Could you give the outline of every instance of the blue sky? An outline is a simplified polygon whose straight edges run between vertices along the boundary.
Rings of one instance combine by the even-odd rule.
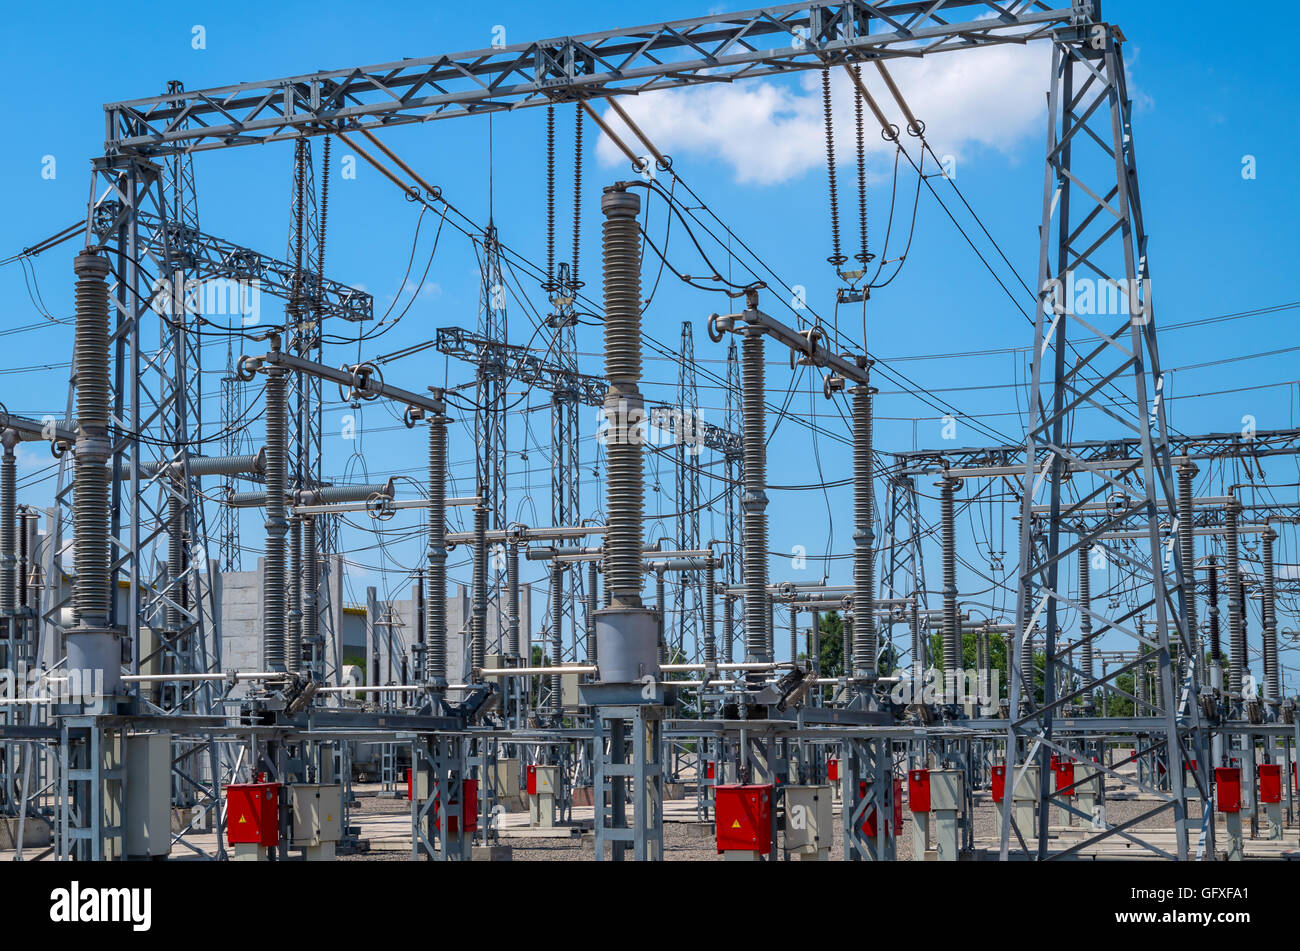
[[[0,228],[1,259],[84,216],[91,158],[102,150],[103,102],[159,94],[171,78],[193,88],[489,46],[498,25],[512,42],[701,14],[702,7],[666,1],[627,12],[586,3],[472,5],[284,3],[256,11],[223,5],[138,4],[128,21],[90,18],[73,5],[26,5],[10,12],[0,47],[12,75],[40,77],[0,91],[0,116],[10,130],[0,169],[12,188]],[[1159,327],[1300,301],[1295,282],[1297,200],[1294,181],[1296,91],[1285,30],[1267,31],[1205,3],[1152,4],[1109,1],[1104,10],[1124,31]],[[832,311],[825,164],[813,77],[806,75],[647,105],[637,113],[695,191],[820,313]],[[909,256],[898,278],[869,304],[868,347],[895,369],[941,395],[989,429],[960,425],[958,445],[1022,437],[1022,390],[1032,329],[992,281],[933,199],[922,191]],[[941,154],[955,155],[958,185],[1025,281],[1035,273],[1049,50],[1041,44],[975,62],[935,60],[930,73],[899,66],[896,74]],[[1174,424],[1185,432],[1238,430],[1247,414],[1263,429],[1295,425],[1300,403],[1294,352],[1252,355],[1300,347],[1297,309],[1164,332],[1160,344]],[[32,416],[64,410],[71,331],[42,317],[71,314],[71,243],[21,266],[0,266],[6,311],[0,402]],[[327,256],[332,277],[367,288],[382,313],[400,290],[417,211],[369,167],[359,163],[356,180],[333,179]],[[283,256],[288,235],[291,145],[281,143],[201,154],[195,163],[203,230]],[[494,117],[493,212],[503,240],[533,261],[543,258],[543,110]],[[394,130],[385,140],[477,221],[488,217],[488,118],[476,117]],[[365,357],[429,339],[440,326],[474,326],[479,292],[476,261],[469,241],[448,231],[406,316]],[[359,441],[337,437],[346,407],[332,406],[326,420],[326,471],[417,474],[422,443],[379,407],[358,414]],[[846,554],[851,548],[846,491],[772,493],[772,549]],[[535,393],[510,421],[512,517],[536,525],[550,520],[549,424],[544,397]],[[665,276],[645,319],[647,331],[676,351],[682,320],[692,321],[701,369],[720,374],[725,350],[708,342],[702,320],[725,303]],[[771,442],[773,484],[836,481],[851,472],[845,444],[785,422]],[[942,444],[934,410],[882,381],[876,446],[882,451]],[[597,299],[599,187],[630,175],[588,123],[582,258],[588,293]],[[417,552],[416,539],[395,537],[385,551],[353,532],[354,599],[366,583],[399,593]],[[468,380],[468,368],[426,353],[391,365],[388,379],[413,388]],[[872,242],[881,246],[891,190],[889,156],[873,149],[869,163]],[[559,121],[560,247],[569,241],[572,114],[564,108]],[[842,435],[844,425],[804,378],[790,406]],[[22,456],[26,502],[48,500],[47,458],[39,447]],[[672,469],[648,464],[648,513],[673,513]],[[670,399],[678,367],[651,358],[645,387],[652,398]],[[209,351],[206,417],[215,421],[224,344]],[[461,492],[469,494],[471,446],[461,429],[452,442]],[[817,580],[823,565],[812,556],[803,570],[774,557],[773,579]],[[599,327],[583,327],[578,341],[585,369],[599,372]],[[699,397],[704,417],[725,426],[720,393],[703,377]],[[680,269],[699,274],[703,266],[679,231],[668,252]],[[525,307],[511,301],[510,339],[525,340],[534,328]],[[839,168],[843,205],[855,208],[854,169],[848,160]],[[1280,539],[1279,563],[1300,563],[1293,530]],[[1289,459],[1267,470],[1277,483],[1297,481]],[[776,397],[786,392],[790,376],[777,365],[768,376]],[[915,179],[908,171],[899,187],[900,217],[910,203]],[[988,573],[987,545],[971,545],[965,557]],[[594,508],[603,491],[588,469],[582,491]],[[703,517],[705,538],[724,534],[720,513]],[[427,216],[416,261],[428,256],[432,231]],[[1229,471],[1204,475],[1205,489],[1234,480]],[[593,452],[594,417],[584,428],[584,460]],[[831,561],[830,579],[846,582],[848,563]],[[672,521],[650,521],[650,537],[673,531]],[[259,548],[255,520],[247,519],[244,542]],[[938,554],[927,552],[931,587],[937,588]],[[204,27],[206,49],[191,48],[194,26]],[[964,570],[964,591],[989,585]],[[933,354],[968,351],[981,356],[934,360]],[[1242,178],[1245,156],[1253,156],[1257,176]],[[661,204],[652,210],[650,229],[663,229]],[[535,307],[545,304],[540,290],[525,283]],[[850,148],[850,128],[840,123],[842,147]],[[856,216],[846,211],[846,244]],[[52,155],[56,176],[42,177]]]

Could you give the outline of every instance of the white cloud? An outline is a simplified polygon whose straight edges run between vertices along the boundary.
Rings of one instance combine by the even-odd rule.
[[[720,161],[731,168],[738,184],[776,185],[792,180],[825,163],[825,140],[820,71],[803,72],[797,80],[756,80],[661,91],[620,99],[620,103],[662,151],[679,160]],[[990,149],[1012,157],[1026,140],[1045,139],[1045,106],[1050,67],[1049,44],[1012,45],[890,62],[887,66],[915,115],[925,124],[927,137],[936,153],[965,158],[975,149]],[[838,162],[852,161],[855,147],[852,84],[842,68],[831,69]],[[872,65],[863,66],[864,82],[888,118],[902,126],[903,116]],[[879,157],[893,155],[893,145],[884,141],[869,109],[864,108],[867,148],[879,175],[884,175]],[[605,166],[627,166],[626,157],[602,134],[596,153]],[[609,109],[605,120],[639,153],[638,141]],[[904,137],[915,158],[915,139]]]

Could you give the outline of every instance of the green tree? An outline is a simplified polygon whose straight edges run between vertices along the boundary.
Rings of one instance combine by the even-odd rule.
[[[844,673],[844,652],[843,647],[844,629],[843,620],[837,611],[818,613],[817,620],[820,637],[819,664],[821,675],[825,677],[838,677]]]
[[[989,665],[991,670],[997,673],[998,687],[998,696],[1002,698],[1006,697],[1009,680],[1007,673],[1007,643],[1004,635],[992,631],[988,636]],[[966,670],[976,670],[978,653],[977,634],[971,630],[962,633],[962,655],[961,669]],[[930,655],[931,665],[940,670],[943,666],[943,640],[941,631],[930,636]]]
[[[1130,698],[1105,691],[1104,714],[1108,716],[1119,716],[1123,717],[1132,716],[1134,712],[1134,703]],[[1114,679],[1113,683],[1116,688],[1131,695],[1135,693],[1135,672],[1129,671],[1120,674]]]

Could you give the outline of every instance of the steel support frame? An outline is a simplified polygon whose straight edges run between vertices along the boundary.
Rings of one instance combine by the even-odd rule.
[[[1110,527],[1110,518],[1061,544],[1063,524],[1074,520],[1074,507],[1101,499],[1114,488],[1132,495],[1146,522],[1149,561],[1131,561],[1138,582],[1150,586],[1155,629],[1151,656],[1161,672],[1160,726],[1155,735],[1169,762],[1178,859],[1188,858],[1187,806],[1183,762],[1195,754],[1183,747],[1181,731],[1199,726],[1196,704],[1180,704],[1171,662],[1171,644],[1180,643],[1184,656],[1194,656],[1185,623],[1180,556],[1166,567],[1160,533],[1160,511],[1173,512],[1176,502],[1157,348],[1128,97],[1118,30],[1107,26],[1082,41],[1058,34],[1053,49],[1032,379],[1031,418],[1024,455],[1017,607],[1006,759],[1017,775],[1007,781],[1012,789],[1024,766],[1038,758],[1042,809],[1051,804],[1049,752],[1055,750],[1053,723],[1058,708],[1077,697],[1079,689],[1058,696],[1057,676],[1071,648],[1059,649],[1058,607],[1085,608],[1065,594],[1065,576],[1059,571]],[[1066,442],[1082,410],[1094,411],[1127,427],[1141,456],[1111,472],[1087,468]],[[1077,272],[1105,288],[1119,288],[1129,311],[1115,318],[1077,313],[1065,293]],[[1043,631],[1046,662],[1043,705],[1035,703],[1033,682],[1025,682],[1024,663],[1027,634],[1036,627]],[[1043,549],[1034,544],[1032,525],[1035,496],[1044,484],[1051,495]],[[1112,629],[1144,641],[1128,624],[1133,613],[1111,618],[1094,606],[1087,609],[1096,626],[1092,638]],[[1130,418],[1099,397],[1103,384],[1127,381]],[[1004,801],[1001,858],[1010,852],[1010,796]],[[1045,823],[1031,853],[1039,859],[1050,857]],[[1066,473],[1072,473],[1075,499],[1063,499]],[[1127,484],[1127,476],[1137,476],[1141,490]],[[1116,678],[1123,666],[1097,683]],[[1048,457],[1040,469],[1040,448]]]
[[[594,731],[594,839],[596,860],[623,861],[630,850],[635,861],[661,861],[663,857],[663,803],[664,799],[663,724],[669,708],[661,705],[641,704],[600,704],[593,709],[592,723]]]
[[[844,739],[840,746],[839,761],[843,825],[844,857],[846,861],[894,861],[897,856],[897,830],[894,826],[894,797],[892,742],[888,736],[868,737],[857,736]],[[874,823],[874,835],[868,835],[868,822]]]

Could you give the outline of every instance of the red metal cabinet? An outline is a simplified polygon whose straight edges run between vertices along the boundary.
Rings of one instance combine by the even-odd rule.
[[[715,787],[716,845],[718,853],[729,851],[749,851],[767,853],[771,851],[773,785],[724,784]]]
[[[1235,813],[1241,811],[1241,786],[1240,769],[1236,767],[1220,767],[1215,770],[1216,799],[1218,811],[1226,813]]]
[[[254,844],[272,848],[279,844],[279,796],[280,784],[276,783],[229,784],[226,788],[227,813],[226,818],[227,839],[230,845],[241,844]]]
[[[1056,791],[1068,797],[1076,796],[1076,792],[1073,788],[1075,781],[1075,763],[1058,761],[1054,769]]]
[[[913,769],[908,772],[908,797],[910,810],[914,813],[927,813],[931,810],[930,799],[930,777],[928,769]]]
[[[1259,796],[1260,802],[1266,804],[1282,802],[1281,777],[1281,768],[1279,764],[1260,764],[1259,768]]]

